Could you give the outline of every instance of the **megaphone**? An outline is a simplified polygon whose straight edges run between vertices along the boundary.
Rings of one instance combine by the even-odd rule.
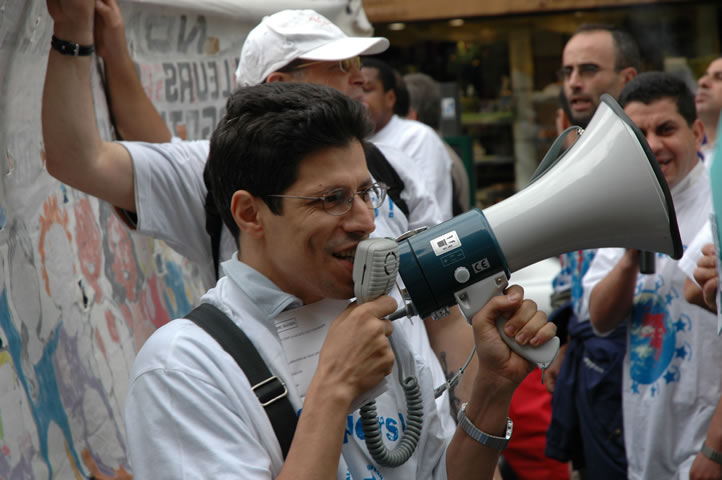
[[[412,313],[424,317],[440,318],[448,314],[450,306],[457,304],[468,321],[495,295],[502,294],[512,273],[546,258],[577,250],[606,247],[624,247],[665,253],[676,259],[682,257],[682,245],[671,195],[665,179],[644,137],[611,96],[605,94],[586,130],[566,153],[554,161],[524,189],[511,197],[483,211],[474,209],[426,230],[411,232],[394,241],[382,238],[366,240],[358,244],[353,270],[356,297],[361,302],[374,298],[388,291],[399,273],[405,285],[404,300],[407,304],[389,317],[393,319]],[[374,406],[372,401],[362,414],[364,431],[369,451],[375,460],[384,466],[398,466],[407,460],[416,447],[422,418],[414,419],[419,425],[405,431],[402,447],[390,452],[382,444]],[[555,337],[539,347],[521,346],[503,332],[504,318],[495,321],[499,333],[512,350],[544,368],[552,362],[559,349],[559,338]]]
[[[676,259],[682,256],[682,245],[671,195],[665,179],[643,135],[612,97],[605,94],[587,128],[569,150],[525,188],[504,201],[483,210],[473,209],[436,226],[398,239],[398,272],[405,285],[403,295],[407,305],[399,311],[416,313],[423,318],[445,316],[452,305],[457,304],[468,321],[492,296],[503,292],[512,273],[538,261],[572,251],[605,247],[621,247],[665,253]],[[558,351],[559,339],[555,337],[540,347],[521,346],[503,333],[504,319],[499,319],[496,326],[510,348],[543,367],[548,366]]]

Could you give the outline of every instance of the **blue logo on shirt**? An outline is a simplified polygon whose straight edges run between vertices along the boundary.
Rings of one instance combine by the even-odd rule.
[[[673,302],[682,301],[678,292],[674,288],[663,296],[658,293],[659,287],[655,290],[643,290],[637,293],[630,321],[629,342],[630,378],[632,382],[632,393],[640,393],[639,385],[652,385],[650,392],[654,396],[659,393],[659,388],[655,383],[661,378],[667,384],[680,380],[679,365],[673,363],[678,358],[680,362],[689,357],[691,350],[690,345],[683,342],[678,345],[678,332],[691,331],[691,321],[685,314],[676,319],[670,315],[668,306]],[[657,283],[662,283],[661,276]]]
[[[396,418],[379,416],[378,421],[380,430],[387,440],[394,442],[399,439],[399,426],[402,432],[405,430],[405,424],[402,413],[400,411],[398,421]],[[349,439],[348,440],[349,435],[355,436],[362,441],[364,440],[364,435],[361,417],[358,417],[354,423],[354,415],[347,415],[347,423],[344,436],[344,444],[348,443]]]

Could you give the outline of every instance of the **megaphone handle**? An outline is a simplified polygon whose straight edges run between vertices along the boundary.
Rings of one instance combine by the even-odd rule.
[[[508,279],[503,271],[493,276],[488,277],[459,291],[454,294],[460,309],[470,324],[474,315],[495,295],[502,295],[508,284]],[[503,330],[506,320],[503,316],[496,319],[496,325],[502,339],[513,351],[544,369],[548,367],[556,357],[559,351],[560,341],[556,336],[538,347],[518,344],[514,339],[506,335]]]

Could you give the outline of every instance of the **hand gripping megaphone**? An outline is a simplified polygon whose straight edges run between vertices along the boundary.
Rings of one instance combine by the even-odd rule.
[[[426,230],[397,239],[398,250],[391,255],[382,248],[375,252],[385,265],[381,274],[396,278],[396,266],[405,286],[404,295],[407,304],[396,317],[412,312],[422,317],[438,318],[447,315],[449,307],[457,303],[468,322],[492,296],[503,292],[513,272],[544,259],[577,250],[607,247],[621,247],[665,253],[676,259],[682,256],[682,245],[671,195],[665,179],[643,135],[612,97],[605,94],[587,128],[570,149],[525,188],[509,198],[484,210],[474,209]],[[557,336],[540,347],[521,346],[503,333],[504,318],[497,321],[498,330],[511,349],[544,368],[555,358],[559,344]],[[363,260],[354,267],[357,285],[385,283],[371,280],[374,276],[364,271]]]

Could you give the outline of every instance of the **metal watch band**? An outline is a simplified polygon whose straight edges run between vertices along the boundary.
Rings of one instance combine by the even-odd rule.
[[[459,411],[457,419],[459,425],[465,433],[478,442],[483,445],[500,451],[506,447],[510,438],[511,438],[513,427],[513,423],[511,419],[507,417],[507,421],[505,437],[499,437],[490,435],[479,430],[468,418],[465,413],[467,403],[464,403]]]
[[[701,449],[701,453],[706,457],[711,460],[719,464],[722,464],[722,453],[715,451],[704,442]]]

